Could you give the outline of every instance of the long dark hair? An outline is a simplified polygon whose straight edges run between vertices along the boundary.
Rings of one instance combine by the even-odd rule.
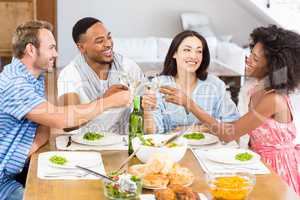
[[[259,43],[263,44],[264,54],[267,60],[268,74],[270,85],[270,89],[274,89],[278,91],[285,92],[291,92],[299,86],[300,82],[300,35],[294,32],[280,28],[274,25],[266,27],[261,27],[254,29],[250,36],[251,37],[251,41],[250,45],[251,49],[255,46],[255,44]]]
[[[190,37],[196,37],[201,41],[203,48],[202,52],[203,56],[202,61],[199,68],[196,71],[196,76],[201,80],[206,80],[207,76],[207,70],[209,66],[210,60],[210,55],[207,43],[204,37],[202,36],[198,33],[194,31],[188,30],[186,30],[176,35],[172,41],[165,59],[164,63],[164,67],[162,72],[161,75],[169,75],[175,77],[177,74],[177,66],[176,59],[172,58],[177,51],[179,46],[185,38]]]

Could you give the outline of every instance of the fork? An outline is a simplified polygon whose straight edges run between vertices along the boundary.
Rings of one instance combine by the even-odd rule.
[[[191,124],[193,125],[188,126],[190,127],[185,130],[184,129],[179,131],[180,132],[176,133],[170,137],[166,140],[162,141],[156,146],[160,147],[164,146],[169,143],[173,141],[179,137],[192,130],[194,126],[196,123],[196,121],[195,121]]]

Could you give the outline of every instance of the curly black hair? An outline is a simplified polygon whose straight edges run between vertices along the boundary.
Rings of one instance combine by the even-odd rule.
[[[259,27],[253,30],[253,31],[250,35],[251,39],[250,48],[252,49],[257,43],[261,43],[263,45],[265,57],[266,57],[268,65],[268,75],[270,82],[270,89],[274,89],[278,91],[284,91],[288,93],[292,92],[299,86],[300,82],[300,35],[292,31],[277,27],[276,25],[271,25],[267,27]]]

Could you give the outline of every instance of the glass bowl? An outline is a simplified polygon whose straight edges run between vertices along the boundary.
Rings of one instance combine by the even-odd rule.
[[[247,199],[248,196],[252,190],[256,182],[256,179],[254,175],[247,173],[213,173],[215,174],[211,174],[207,175],[207,181],[211,195],[212,195],[214,200],[243,200]]]
[[[135,176],[131,176],[131,178],[134,177],[133,179],[136,184],[136,188],[135,190],[130,192],[121,190],[119,181],[117,181],[113,183],[104,182],[103,187],[104,185],[104,195],[108,198],[106,199],[115,200],[134,200],[139,199],[140,195],[142,191],[142,179]],[[118,180],[118,177],[120,176],[116,176],[112,177],[114,180]]]

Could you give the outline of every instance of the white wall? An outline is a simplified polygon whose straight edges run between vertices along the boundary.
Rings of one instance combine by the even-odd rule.
[[[259,12],[266,17],[270,19],[273,23],[278,25],[284,28],[295,31],[299,33],[300,33],[300,20],[299,22],[300,14],[300,1],[298,0],[274,0],[270,2],[270,8],[267,8],[265,3],[263,1],[259,0],[252,0],[248,2],[248,4],[250,3],[254,4],[256,8],[254,12]],[[248,1],[243,1],[244,3]]]
[[[248,42],[249,34],[253,28],[262,25],[264,22],[259,21],[258,19],[247,12],[237,1],[244,1],[242,0],[148,0],[82,0],[59,0],[57,4],[58,20],[58,48],[60,55],[58,62],[58,66],[60,67],[68,63],[76,53],[76,48],[72,40],[71,33],[72,27],[78,19],[88,16],[96,17],[102,20],[115,37],[143,37],[148,36],[171,37],[181,31],[180,14],[184,12],[194,11],[206,13],[211,18],[212,26],[219,35],[233,35],[233,40],[242,45]]]

